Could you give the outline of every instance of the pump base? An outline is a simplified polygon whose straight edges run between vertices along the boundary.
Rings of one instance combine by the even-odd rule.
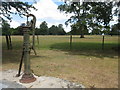
[[[36,78],[32,75],[34,74],[23,74],[22,78],[20,80],[21,83],[30,83],[36,81]]]

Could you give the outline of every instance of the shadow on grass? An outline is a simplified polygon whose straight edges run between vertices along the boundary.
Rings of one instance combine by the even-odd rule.
[[[12,50],[8,50],[6,46],[6,45],[5,41],[3,44],[2,42],[2,64],[6,64],[11,63],[19,64],[21,59],[22,53],[22,46],[23,48],[22,44],[24,44],[18,41],[15,41],[11,44],[13,45],[13,49]],[[46,58],[48,57],[38,55],[34,55],[33,50],[31,50],[31,54],[30,57],[31,59],[36,58]]]
[[[65,51],[69,52],[68,53],[68,54],[75,55],[81,55],[88,56],[92,56],[100,58],[108,57],[111,58],[118,57],[118,44],[116,43],[105,43],[104,46],[104,50],[102,50],[102,44],[101,43],[97,43],[83,42],[74,42],[72,43],[72,47],[70,50],[70,46],[69,42],[64,42],[66,43],[58,43],[54,44],[49,48],[54,49]]]
[[[31,60],[32,59],[37,58],[49,58],[47,56],[43,56],[37,55],[30,55]]]
[[[11,63],[19,63],[20,61],[21,56],[22,54],[22,50],[2,50],[2,64]]]
[[[102,47],[101,43],[93,43],[85,42],[87,43],[83,42],[73,42],[72,44],[72,48],[70,51],[70,46],[68,42],[64,42],[66,43],[57,43],[50,46],[50,49],[55,49],[69,52],[67,54],[73,55],[77,55],[92,56],[96,57],[101,58],[107,57],[112,58],[118,57],[118,51],[119,51],[117,46],[119,45],[116,43],[105,43],[104,51],[101,49]],[[6,43],[2,43],[3,47],[2,50],[3,48],[2,53],[2,62],[3,64],[10,63],[14,63],[19,64],[21,58],[22,52],[22,43],[18,41],[19,42],[14,42],[13,45],[13,50],[7,50],[6,45]],[[40,55],[34,56],[36,55],[31,55],[31,59],[36,58],[48,58],[44,56],[38,56]]]
[[[22,42],[18,41],[13,41],[15,42],[12,42],[13,49],[12,50],[8,50],[6,46],[6,42],[2,42],[2,62],[3,64],[12,63],[19,63],[20,61],[20,60],[22,53]]]

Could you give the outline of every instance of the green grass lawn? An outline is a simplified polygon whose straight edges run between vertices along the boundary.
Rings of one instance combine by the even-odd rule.
[[[36,39],[36,47],[37,55],[35,56],[32,50],[30,58],[31,62],[31,68],[34,73],[35,74],[39,76],[50,76],[62,78],[68,80],[75,82],[81,83],[82,84],[89,88],[93,86],[99,88],[114,88],[118,87],[118,53],[117,49],[118,45],[118,37],[116,36],[105,36],[105,46],[103,51],[102,48],[102,36],[98,35],[89,35],[84,37],[86,38],[80,38],[77,35],[73,37],[72,49],[70,49],[69,40],[69,36],[39,36],[39,46]],[[12,36],[13,48],[13,50],[7,50],[5,42],[5,37],[2,37],[2,43],[3,49],[2,54],[3,52],[2,64],[2,68],[3,70],[10,69],[18,69],[19,64],[22,50],[23,41],[23,37],[21,36]]]

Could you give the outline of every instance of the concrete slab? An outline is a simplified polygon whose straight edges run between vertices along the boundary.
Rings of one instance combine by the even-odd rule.
[[[15,88],[26,88],[26,87],[22,85],[12,81],[4,80],[0,80],[0,90],[3,88],[14,88],[14,90],[19,90],[17,89]]]
[[[8,71],[3,71],[2,74],[2,78],[0,78],[0,80],[5,81],[5,82],[5,84],[1,84],[4,86],[2,87],[8,87],[8,85],[9,84],[11,83],[9,83],[7,84],[6,80],[7,81],[13,82],[13,86],[15,86],[14,82],[15,84],[16,82],[16,87],[18,85],[22,85],[21,88],[23,86],[27,88],[81,88],[81,89],[85,88],[82,84],[70,82],[71,81],[61,79],[59,78],[51,77],[41,76],[39,77],[34,75],[34,76],[37,80],[34,82],[26,84],[27,83],[20,83],[19,81],[21,78],[23,73],[22,72],[20,77],[16,77],[17,71],[18,70],[6,70]]]

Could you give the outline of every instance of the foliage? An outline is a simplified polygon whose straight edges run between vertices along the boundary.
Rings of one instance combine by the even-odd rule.
[[[49,29],[49,35],[65,35],[66,33],[63,28],[63,25],[61,24],[57,25],[59,26],[52,25]]]
[[[63,26],[64,25],[60,24],[57,26],[53,25],[49,28],[48,29],[47,23],[48,22],[44,21],[40,24],[40,27],[38,28],[36,28],[35,33],[37,35],[65,35],[66,33],[64,30]],[[2,29],[3,29],[3,30],[2,34],[5,35],[5,34],[18,35],[23,35],[23,33],[20,28],[21,27],[14,28],[10,28],[10,26],[7,22],[7,21],[4,22],[6,23],[2,25],[4,25]],[[32,31],[30,33],[32,36]]]
[[[101,25],[108,27],[109,25],[110,20],[111,20],[113,15],[112,14],[113,3],[111,2],[83,2],[81,5],[80,2],[70,2],[59,6],[58,7],[59,10],[65,13],[70,13],[75,14],[71,16],[70,19],[69,19],[65,22],[67,26],[68,23],[76,23],[80,24],[76,26],[78,26],[78,30],[80,30],[81,34],[84,34],[84,30],[87,30],[85,29],[87,26],[87,29],[92,28],[93,31],[93,27],[97,26],[96,30],[97,29],[100,27],[101,27]]]
[[[10,26],[7,21],[3,20],[2,23],[2,35],[10,35],[11,34],[10,31]]]
[[[23,35],[23,31],[18,27],[16,28],[11,28],[10,31],[11,29],[11,34],[14,35]],[[30,31],[30,33],[31,33],[31,32]]]
[[[66,3],[63,5],[58,6],[58,8],[59,10],[64,12],[67,13],[73,13],[74,15],[69,18],[71,19],[68,19],[65,23],[67,26],[69,22],[70,23],[71,23],[75,22],[79,24],[78,27],[81,32],[81,35],[84,33],[82,32],[84,28],[84,24],[86,23],[85,20],[82,19],[85,19],[85,13],[84,12],[86,8],[83,8],[80,4],[80,2],[73,2],[71,3]],[[81,24],[82,27],[80,27]],[[82,8],[82,13],[81,11]],[[85,36],[80,36],[83,37]]]
[[[119,2],[115,2],[114,4],[114,8],[115,6],[116,8],[114,11],[114,15],[117,16],[118,16],[118,21],[120,24],[120,9],[119,11],[120,5],[120,0]]]
[[[57,26],[53,25],[49,28],[49,34],[52,35],[57,35]]]
[[[79,24],[77,23],[72,25],[71,24],[71,29],[70,33],[73,35],[77,35],[81,34],[80,30],[79,29]],[[85,35],[88,35],[89,34],[88,30],[86,26],[84,26],[84,31],[83,31]],[[81,27],[82,27],[82,26],[81,25]]]
[[[112,13],[113,3],[111,2],[106,3],[108,2],[95,2],[93,3],[93,2],[89,4],[93,7],[92,8],[90,12],[93,14],[95,14],[95,18],[94,16],[95,20],[95,22],[100,24],[103,23],[106,27],[109,23],[111,19],[112,21]]]
[[[11,49],[12,49],[12,48],[11,35],[10,37],[11,33],[10,30],[10,26],[7,21],[3,20],[2,21],[2,28],[3,32],[2,30],[2,35],[5,35],[6,39],[6,43],[8,50]]]
[[[39,35],[39,34],[42,35],[48,35],[48,27],[46,21],[44,21],[39,25],[41,26],[37,29],[36,30],[36,34]]]
[[[31,5],[26,2],[25,3],[18,0],[18,2],[2,2],[2,7],[0,7],[0,11],[2,15],[1,18],[4,19],[4,17],[5,17],[10,20],[12,19],[11,14],[18,14],[20,16],[28,14],[31,10],[31,8],[35,10],[37,10],[35,7]]]
[[[120,32],[119,23],[112,25],[112,29],[110,34],[113,35],[120,35]]]
[[[64,25],[60,24],[57,26],[53,25],[49,28],[48,29],[47,23],[48,22],[44,21],[40,24],[40,27],[38,28],[36,28],[36,34],[39,35],[65,35],[66,33],[63,28],[63,26]]]
[[[64,30],[63,26],[64,25],[60,24],[58,26],[58,35],[65,35],[66,33]]]

